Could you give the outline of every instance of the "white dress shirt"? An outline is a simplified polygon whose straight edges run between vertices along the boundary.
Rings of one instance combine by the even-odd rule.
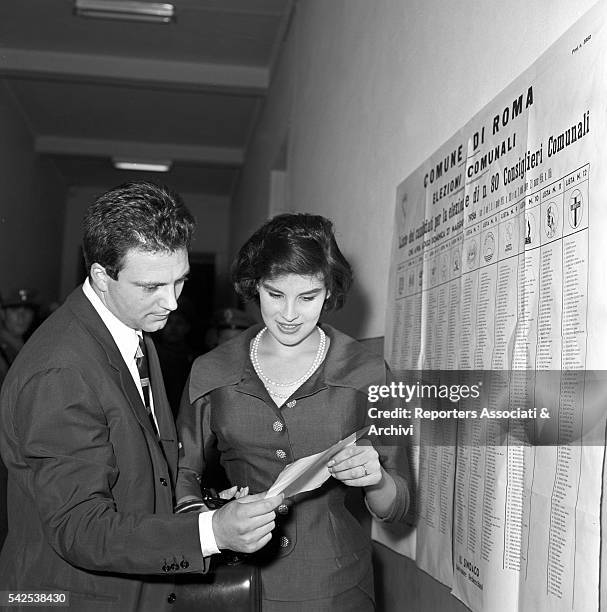
[[[130,328],[117,318],[105,305],[93,289],[87,277],[83,285],[83,292],[101,318],[113,338],[124,361],[139,391],[143,403],[144,401],[143,391],[136,362],[136,357],[141,331]],[[199,531],[202,556],[208,556],[219,552],[212,528],[212,518],[214,511],[199,513]],[[158,424],[154,410],[152,394],[150,392],[150,401],[152,414],[158,430]]]

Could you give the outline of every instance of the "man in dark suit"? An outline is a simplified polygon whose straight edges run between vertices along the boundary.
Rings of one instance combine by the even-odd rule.
[[[178,442],[154,346],[147,334],[162,328],[173,311],[189,270],[187,251],[195,222],[177,195],[150,183],[131,183],[106,192],[91,206],[85,218],[83,247],[89,277],[32,336],[9,371],[0,398],[0,446],[8,471],[9,533],[0,557],[0,591],[66,592],[73,610],[163,610],[175,603],[174,579],[177,574],[207,571],[209,556],[223,548],[246,552],[257,550],[271,538],[275,509],[281,497],[264,500],[256,495],[233,501],[213,513],[173,515]]]

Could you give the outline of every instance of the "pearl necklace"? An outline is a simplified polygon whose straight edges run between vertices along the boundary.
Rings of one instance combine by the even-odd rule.
[[[274,391],[267,386],[266,385],[266,389],[267,389],[270,396],[278,398],[283,400],[286,399],[292,395],[291,393],[284,393],[284,394]],[[264,385],[265,387],[265,382]]]
[[[316,370],[324,358],[324,354],[326,345],[326,333],[319,327],[317,327],[320,338],[319,344],[315,358],[309,369],[299,378],[293,382],[283,383],[274,381],[265,375],[261,367],[258,355],[258,351],[261,338],[267,327],[264,327],[255,337],[251,345],[250,355],[254,368],[259,377],[266,383],[275,387],[287,388],[299,386],[305,382]],[[290,394],[286,396],[276,393],[271,393],[277,397],[288,397]]]

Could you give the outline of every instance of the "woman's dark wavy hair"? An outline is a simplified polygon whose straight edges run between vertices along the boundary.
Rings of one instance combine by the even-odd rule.
[[[122,184],[101,195],[89,208],[84,219],[83,251],[88,273],[93,263],[97,263],[103,266],[110,277],[116,280],[124,262],[124,257],[129,250],[135,248],[149,252],[173,252],[182,248],[189,248],[195,224],[194,219],[179,195],[166,187],[143,181]]]
[[[295,214],[282,214],[273,218],[256,231],[242,247],[232,265],[232,278],[236,292],[246,300],[258,299],[258,283],[263,279],[269,279],[288,274],[305,275],[321,275],[329,294],[324,306],[325,311],[342,308],[353,278],[351,266],[342,254],[335,239],[332,222],[323,216],[301,213]]]

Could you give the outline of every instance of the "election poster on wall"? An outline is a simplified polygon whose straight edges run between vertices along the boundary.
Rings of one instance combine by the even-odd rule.
[[[607,5],[602,1],[563,35],[553,46],[397,187],[384,354],[405,389],[415,386],[416,392],[395,394],[412,429],[391,430],[402,444],[415,446],[416,533],[398,539],[382,524],[374,523],[374,538],[415,559],[418,566],[451,588],[454,595],[475,611],[548,610],[598,610],[605,568],[601,566],[601,532],[607,523],[604,516],[605,410],[607,395]]]

